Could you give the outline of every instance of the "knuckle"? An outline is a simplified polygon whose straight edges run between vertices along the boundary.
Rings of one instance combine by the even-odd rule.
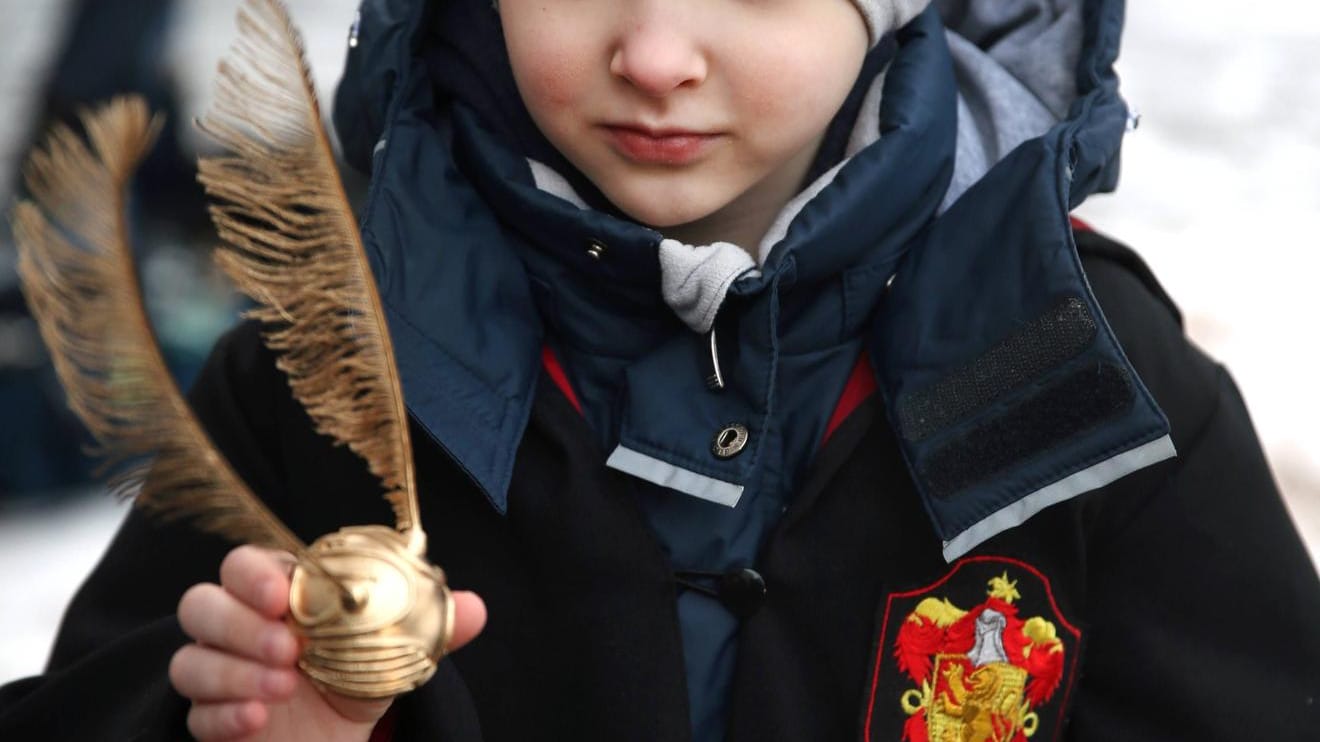
[[[169,666],[169,677],[172,684],[180,694],[196,702],[212,700],[224,694],[222,656],[209,649],[194,644],[185,646],[175,653]]]
[[[232,704],[227,710],[228,722],[235,735],[242,735],[259,730],[263,725],[264,712],[259,704],[252,703]]]
[[[256,625],[240,612],[235,612],[235,614],[225,621],[221,630],[223,642],[226,647],[250,656],[255,656],[256,646],[262,633],[260,626]]]
[[[230,592],[216,585],[204,584],[192,587],[181,602],[178,617],[181,628],[192,639],[222,652],[253,656],[261,636],[263,627],[259,618]]]
[[[253,562],[260,558],[260,551],[254,546],[245,544],[231,550],[222,561],[220,570],[221,582],[227,585],[233,580],[242,576],[245,571],[249,569]]]
[[[220,728],[217,710],[214,704],[195,704],[190,711],[187,718],[187,725],[189,733],[198,740],[203,741],[221,739],[224,735],[224,731]]]
[[[287,591],[288,570],[282,560],[284,553],[249,545],[234,548],[225,558],[221,565],[220,584],[236,599],[260,613],[273,615],[280,607],[278,603],[280,591],[271,586],[283,585]]]
[[[255,685],[256,673],[243,662],[231,661],[222,664],[218,671],[214,680],[220,688],[220,693],[233,698],[246,698],[258,695]]]
[[[203,741],[232,739],[253,731],[245,703],[224,703],[222,704],[194,704],[187,717],[187,727],[190,734],[197,739]]]
[[[188,692],[186,688],[189,672],[191,649],[196,646],[189,644],[177,650],[171,658],[168,668],[168,677],[173,687],[181,694],[187,696]]]
[[[199,583],[189,588],[181,597],[176,610],[180,623],[187,634],[194,638],[198,638],[195,633],[199,624],[199,619],[214,608],[213,604],[217,596],[222,590],[216,585],[209,583]]]
[[[180,616],[182,616],[190,611],[194,603],[198,600],[203,588],[203,584],[195,584],[188,588],[181,596],[176,609],[176,613]]]

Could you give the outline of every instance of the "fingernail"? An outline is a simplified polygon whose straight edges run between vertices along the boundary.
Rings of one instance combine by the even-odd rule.
[[[296,642],[288,630],[281,627],[268,632],[263,642],[263,649],[268,660],[277,663],[284,663],[291,662],[295,657],[297,650]]]
[[[276,697],[282,697],[292,692],[294,688],[295,678],[291,672],[271,671],[264,673],[261,682],[263,692],[269,696]]]

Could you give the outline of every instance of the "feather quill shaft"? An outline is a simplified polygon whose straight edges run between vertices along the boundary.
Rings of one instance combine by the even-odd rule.
[[[266,324],[266,343],[276,353],[293,391],[320,432],[355,451],[381,481],[400,530],[421,534],[407,417],[388,328],[353,213],[340,180],[300,37],[279,0],[245,0],[239,10],[239,40],[221,65],[216,102],[197,124],[229,153],[200,161],[200,179],[212,200],[211,215],[225,246],[217,252],[217,263],[258,306],[250,314]]]
[[[255,496],[216,449],[192,413],[166,367],[143,306],[128,235],[125,203],[128,184],[139,162],[151,148],[161,125],[140,98],[119,98],[83,120],[92,148],[66,126],[54,129],[46,150],[33,153],[24,175],[33,200],[20,203],[13,212],[22,287],[72,407],[96,439],[107,464],[139,462],[112,484],[119,496],[136,496],[136,505],[167,518],[191,517],[204,529],[233,540],[289,551],[307,560],[305,545]]]

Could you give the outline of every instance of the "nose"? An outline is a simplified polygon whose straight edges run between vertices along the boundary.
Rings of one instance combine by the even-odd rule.
[[[663,97],[681,88],[699,86],[707,75],[707,60],[701,45],[694,35],[683,29],[676,19],[665,19],[662,14],[649,14],[647,18],[633,24],[620,35],[612,56],[610,66],[611,74],[630,83],[636,89],[650,97]]]

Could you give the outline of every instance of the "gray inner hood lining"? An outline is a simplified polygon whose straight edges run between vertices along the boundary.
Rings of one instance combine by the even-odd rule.
[[[953,179],[940,211],[949,207],[999,161],[1023,142],[1040,136],[1065,118],[1077,94],[1077,74],[1084,33],[1082,0],[934,0],[946,24],[958,88],[958,139]]]

